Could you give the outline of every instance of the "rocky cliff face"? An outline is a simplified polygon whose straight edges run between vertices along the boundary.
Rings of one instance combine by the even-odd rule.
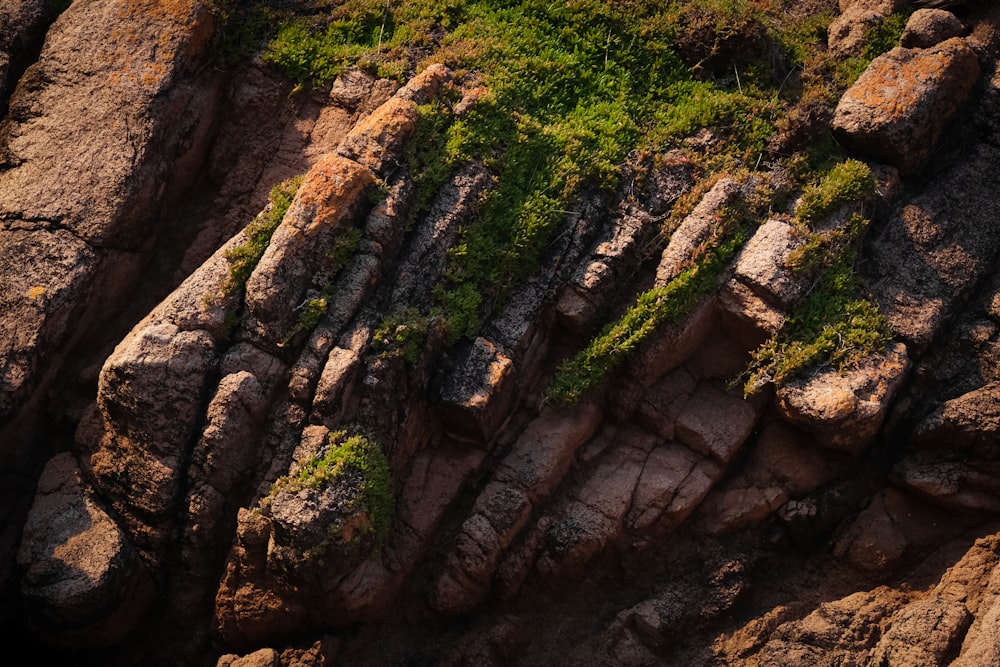
[[[683,149],[625,168],[645,171],[641,186],[581,193],[534,269],[487,309],[475,336],[454,340],[434,306],[454,248],[497,183],[496,166],[470,159],[428,194],[408,161],[425,105],[449,98],[459,119],[488,94],[475,77],[439,63],[422,67],[402,82],[349,68],[328,87],[302,93],[259,58],[225,69],[214,58],[217,16],[198,0],[76,0],[60,14],[53,3],[0,1],[0,471],[4,479],[0,564],[3,626],[11,646],[27,648],[44,661],[171,665],[467,664],[694,665],[988,665],[999,661],[1000,483],[1000,306],[998,209],[1000,12],[984,3],[913,12],[899,45],[875,59],[829,114],[810,115],[810,132],[834,136],[872,176],[871,188],[821,209],[798,189],[787,206],[759,206],[762,194],[789,189],[787,171],[769,167],[702,175]],[[834,244],[854,233],[861,213],[873,220],[859,250],[859,275],[891,330],[888,342],[858,356],[783,379],[773,370],[748,391],[734,385],[764,341],[799,320],[819,281],[794,268],[810,244]],[[575,401],[551,401],[552,375],[641,292],[663,296],[692,272],[692,258],[730,238],[733,210],[748,212],[747,236],[677,318],[653,321],[636,348],[607,379]],[[831,55],[863,49],[866,30],[909,4],[843,0],[828,33]],[[717,139],[702,131],[685,143],[689,152]]]

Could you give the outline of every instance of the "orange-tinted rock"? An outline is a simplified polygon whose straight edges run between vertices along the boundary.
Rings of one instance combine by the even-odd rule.
[[[337,151],[339,155],[353,160],[368,168],[377,175],[384,176],[392,167],[396,166],[400,150],[403,144],[414,132],[419,114],[415,103],[400,97],[393,97],[360,122],[341,143]]]
[[[295,309],[300,304],[330,245],[337,235],[354,225],[367,191],[375,183],[371,172],[354,162],[337,156],[325,156],[308,172],[281,223],[273,234],[269,244],[247,283],[246,302],[250,317],[246,326],[272,344],[280,343],[291,329],[296,317]]]
[[[777,405],[780,413],[787,419],[815,436],[824,445],[856,453],[863,451],[872,440],[884,420],[891,402],[898,391],[910,367],[905,345],[895,344],[883,353],[873,355],[843,372],[833,369],[827,369],[806,377],[793,379],[777,390]]]
[[[861,77],[845,94],[838,105],[833,120],[833,129],[838,140],[851,149],[897,166],[904,174],[916,172],[923,165],[957,111],[965,104],[980,73],[979,61],[975,53],[963,39],[952,38],[929,49],[907,49],[898,47],[875,59]]]

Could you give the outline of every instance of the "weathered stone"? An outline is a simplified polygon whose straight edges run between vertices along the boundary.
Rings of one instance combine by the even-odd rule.
[[[626,519],[626,526],[636,537],[636,543],[640,546],[653,544],[677,528],[698,506],[725,471],[714,459],[704,457],[677,443],[667,442],[653,450],[648,457],[636,486],[631,506]]]
[[[842,372],[834,369],[825,370],[803,378],[792,379],[779,388],[776,397],[779,410],[785,418],[812,434],[824,445],[858,454],[867,447],[885,419],[889,406],[905,378],[910,366],[905,345],[896,343],[883,353],[875,354]]]
[[[246,284],[246,304],[249,316],[243,325],[273,345],[281,342],[293,326],[296,305],[300,304],[325,252],[336,236],[353,225],[363,203],[365,193],[374,183],[371,172],[352,161],[330,155],[316,164],[305,177],[282,222],[274,232],[267,248]]]
[[[780,330],[785,321],[786,313],[767,302],[740,281],[731,278],[720,290],[718,299],[720,320],[728,333],[743,342],[746,349],[753,349],[763,342],[766,338]]]
[[[869,31],[881,25],[889,15],[903,7],[903,0],[856,0],[848,4],[841,3],[841,14],[829,25],[827,42],[829,50],[842,55],[855,55],[867,44]]]
[[[922,167],[954,115],[965,103],[980,74],[978,59],[974,51],[961,39],[953,38],[925,50],[898,47],[875,59],[854,85],[844,94],[835,111],[832,127],[836,136],[847,147],[898,167],[905,174],[912,174]]]
[[[354,110],[366,99],[372,86],[375,82],[375,77],[361,69],[352,67],[345,70],[333,82],[330,92],[330,99],[336,104],[348,110]]]
[[[315,398],[313,402],[313,412],[334,421],[337,416],[342,414],[351,396],[352,386],[360,370],[362,359],[360,350],[352,349],[345,349],[338,346],[333,348],[330,352],[317,385]]]
[[[719,226],[721,212],[741,195],[741,185],[730,178],[722,178],[708,191],[696,207],[681,223],[671,236],[668,246],[663,252],[657,271],[655,284],[659,286],[665,285],[678,275],[690,261],[696,249],[707,241]]]
[[[0,292],[0,312],[5,313],[0,326],[0,418],[9,415],[22,403],[34,388],[44,367],[43,361],[55,354],[57,345],[65,340],[72,330],[74,318],[81,310],[81,303],[88,299],[94,270],[98,264],[98,253],[67,230],[43,231],[4,230],[0,231],[0,282],[5,286]]]
[[[32,50],[37,47],[44,35],[44,29],[55,17],[49,0],[28,0],[17,2],[0,2],[0,120],[6,115],[7,96],[14,87],[16,72],[24,65]]]
[[[433,63],[409,81],[396,93],[396,97],[413,102],[418,105],[426,104],[432,101],[437,95],[441,86],[451,77],[451,70],[442,63]]]
[[[993,194],[965,187],[1000,164],[1000,151],[988,146],[979,146],[971,151],[919,194],[900,203],[891,217],[870,239],[871,263],[863,268],[880,309],[897,333],[918,352],[924,350],[945,326],[959,305],[965,301],[978,281],[990,271],[992,259],[1000,246],[1000,238],[992,232],[994,204]]]
[[[900,38],[900,46],[907,48],[930,48],[950,38],[963,36],[965,28],[961,21],[951,12],[940,9],[918,9],[910,17]]]
[[[472,514],[464,523],[433,590],[432,603],[437,609],[449,613],[468,612],[482,602],[490,591],[491,578],[504,551],[524,527],[534,505],[547,498],[568,469],[575,451],[592,435],[600,420],[600,412],[595,405],[589,404],[573,410],[547,412],[532,422],[497,469],[493,479],[476,501]]]
[[[497,468],[494,479],[516,484],[527,492],[533,502],[548,496],[567,470],[577,449],[592,436],[600,422],[601,411],[595,404],[588,403],[572,409],[549,409],[528,425],[508,455]]]
[[[783,221],[771,219],[761,225],[741,251],[736,260],[734,276],[768,301],[782,309],[787,310],[803,296],[809,286],[808,277],[795,275],[786,265],[786,261],[793,251],[804,242],[804,238],[797,234],[792,226]]]
[[[717,309],[715,297],[707,297],[696,304],[690,314],[679,324],[666,324],[651,335],[638,352],[627,364],[627,372],[642,386],[649,386],[688,359],[709,334],[717,323]]]
[[[642,473],[647,456],[645,448],[630,446],[630,441],[624,441],[600,458],[579,487],[571,492],[569,504],[554,517],[546,535],[536,566],[540,574],[550,581],[571,580],[583,576],[587,564],[601,552],[617,542],[622,533],[625,515],[629,509],[637,483]]]
[[[858,592],[841,599],[821,604],[817,609],[804,618],[783,624],[777,629],[756,657],[760,663],[780,667],[796,667],[807,664],[822,667],[850,664],[865,664],[865,658],[878,642],[890,616],[907,602],[905,594],[883,587],[870,591]]]
[[[442,391],[442,416],[448,428],[457,433],[480,442],[488,442],[495,434],[502,421],[509,415],[515,391],[512,360],[499,348],[490,341],[482,337],[477,337],[457,364],[445,382]]]
[[[702,382],[684,406],[676,422],[677,439],[705,456],[711,456],[723,464],[728,463],[750,435],[756,421],[756,412],[747,402],[724,392],[710,383]]]
[[[390,99],[355,126],[343,140],[337,150],[338,155],[352,160],[366,167],[379,176],[384,176],[397,165],[403,144],[415,131],[418,112],[415,103],[397,96]]]
[[[239,656],[234,654],[227,654],[220,657],[216,667],[282,667],[280,656],[277,651],[271,648],[264,648],[243,656]]]
[[[963,603],[936,598],[911,603],[895,613],[890,620],[891,626],[876,646],[871,658],[872,663],[887,667],[904,667],[912,665],[939,665],[948,664],[947,660],[959,646],[972,620],[972,616]]]
[[[180,331],[171,323],[139,325],[118,347],[101,370],[98,397],[105,431],[89,461],[95,484],[124,520],[126,529],[149,563],[158,565],[177,511],[178,493],[185,472],[182,465],[192,446],[210,373],[215,367],[215,343],[205,331]]]
[[[922,447],[929,447],[939,443],[950,448],[958,447],[990,458],[1000,452],[1000,382],[993,382],[973,391],[948,401],[919,425],[915,434],[915,439]]]
[[[668,441],[674,438],[675,426],[677,419],[696,388],[696,382],[682,366],[669,373],[646,391],[639,405],[636,419],[640,425]]]
[[[21,589],[27,599],[31,616],[41,634],[57,645],[97,647],[111,645],[121,640],[136,627],[153,598],[152,580],[128,539],[102,507],[84,482],[80,470],[71,454],[63,453],[50,460],[42,474],[24,530],[17,558],[19,566],[24,569]]]

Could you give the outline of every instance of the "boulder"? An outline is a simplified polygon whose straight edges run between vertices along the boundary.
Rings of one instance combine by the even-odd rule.
[[[752,406],[742,399],[728,394],[708,382],[702,382],[684,405],[676,422],[676,438],[702,455],[713,457],[724,465],[730,461],[749,436],[756,422],[756,412]]]
[[[911,603],[896,612],[890,620],[891,626],[876,646],[871,658],[872,663],[888,667],[903,667],[911,665],[939,665],[950,664],[950,658],[959,647],[973,618],[963,602],[934,597]]]
[[[910,17],[900,38],[900,46],[907,48],[930,48],[950,38],[963,36],[965,28],[961,21],[951,12],[941,9],[918,9]]]
[[[729,178],[721,178],[704,196],[691,213],[687,215],[671,236],[668,245],[663,251],[657,271],[655,285],[664,286],[677,276],[689,263],[696,250],[710,239],[713,232],[717,231],[720,223],[720,217],[726,208],[734,203],[741,195],[743,190],[739,183]]]
[[[399,97],[398,92],[396,97],[391,98],[354,127],[337,148],[337,154],[361,164],[382,178],[398,165],[403,144],[414,132],[419,114],[415,102]]]
[[[502,349],[483,337],[478,337],[466,350],[445,382],[442,391],[442,417],[450,431],[483,443],[492,439],[503,421],[510,415],[515,391],[513,369],[513,362]]]
[[[130,535],[150,563],[158,567],[175,518],[187,457],[193,446],[211,371],[216,367],[215,342],[205,330],[181,331],[173,324],[162,322],[137,327],[115,350],[102,369],[99,386],[98,403],[104,423],[104,434],[99,443],[87,443],[95,449],[89,461],[96,486],[120,515]]]
[[[41,39],[47,24],[55,17],[50,0],[30,0],[22,1],[6,0],[0,3],[0,120],[6,113],[7,96],[16,83],[15,76],[20,67],[27,64],[25,58]]]
[[[898,47],[875,59],[854,85],[843,95],[835,111],[832,126],[836,138],[848,148],[895,166],[905,175],[916,173],[924,164],[951,121],[967,100],[980,74],[978,56],[963,39],[953,38],[927,49],[910,49]]]
[[[85,483],[79,467],[71,454],[63,453],[52,458],[43,471],[24,530],[17,556],[18,565],[24,570],[21,588],[27,602],[30,619],[42,635],[55,644],[73,647],[102,647],[119,642],[136,627],[154,597],[152,581],[137,552]]]
[[[881,638],[891,616],[908,602],[906,594],[881,586],[875,590],[857,592],[841,599],[821,604],[817,609],[802,619],[790,621],[779,626],[756,656],[760,663],[775,667],[798,667],[806,664],[822,667],[850,664],[866,664],[865,659]]]
[[[968,151],[916,194],[900,202],[885,223],[871,230],[868,241],[870,261],[863,263],[861,270],[867,277],[872,292],[894,331],[916,352],[925,351],[983,277],[991,274],[992,263],[1000,245],[1000,235],[994,234],[995,214],[995,193],[967,186],[1000,165],[1000,151],[984,143]]]

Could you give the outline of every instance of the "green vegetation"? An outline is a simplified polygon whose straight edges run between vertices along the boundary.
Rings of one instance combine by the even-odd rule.
[[[816,222],[842,205],[849,202],[862,200],[875,192],[875,179],[869,167],[864,163],[857,160],[848,160],[833,167],[821,181],[806,188],[796,212],[797,220],[807,224]]]
[[[296,475],[283,477],[275,482],[267,502],[280,492],[293,494],[303,489],[321,490],[335,484],[352,484],[355,479],[360,479],[360,491],[345,504],[344,511],[353,517],[360,516],[364,520],[360,524],[352,523],[349,537],[343,530],[343,525],[330,526],[329,544],[354,544],[361,536],[374,535],[377,548],[385,539],[391,526],[394,504],[391,473],[385,456],[373,437],[367,434],[341,430],[330,433],[328,440],[329,448],[323,453],[304,463]]]
[[[620,166],[633,148],[669,148],[704,127],[711,127],[720,139],[713,160],[734,166],[759,160],[781,105],[778,94],[787,72],[775,73],[768,58],[790,38],[807,39],[801,30],[793,35],[777,1],[768,3],[774,30],[754,18],[758,4],[743,0],[661,3],[644,0],[609,3],[592,0],[546,3],[525,0],[499,4],[480,0],[419,0],[387,3],[370,0],[346,0],[320,19],[297,19],[284,24],[263,57],[303,86],[325,86],[344,66],[355,65],[385,75],[384,69],[412,72],[416,55],[437,46],[433,59],[474,76],[489,92],[459,117],[453,113],[455,97],[421,108],[421,120],[408,161],[419,187],[415,215],[426,213],[432,195],[460,166],[478,159],[495,175],[496,185],[481,203],[480,212],[451,250],[446,276],[435,292],[448,343],[474,336],[487,314],[502,306],[511,287],[532,271],[582,191],[615,188]],[[750,50],[755,58],[717,80],[699,79],[685,56],[711,52],[722,43],[731,55]],[[698,27],[694,42],[680,24]],[[815,26],[807,37],[817,42],[823,37]]]
[[[837,64],[837,75],[844,86],[849,86],[857,80],[871,62],[875,58],[897,46],[910,15],[910,11],[894,13],[881,22],[873,25],[866,30],[863,50],[859,55],[848,58]]]
[[[625,314],[595,337],[585,349],[561,365],[546,391],[545,402],[560,405],[573,404],[601,386],[614,370],[629,357],[648,336],[664,325],[680,323],[700,300],[717,288],[720,276],[732,258],[752,234],[754,213],[748,209],[739,210],[729,209],[721,213],[718,231],[686,269],[664,286],[655,287],[641,294]]]
[[[411,221],[426,215],[438,190],[464,165],[481,164],[493,181],[449,253],[445,274],[433,291],[434,303],[428,309],[392,313],[378,327],[372,344],[377,355],[417,360],[433,327],[440,328],[448,345],[477,334],[485,318],[503,306],[512,287],[534,272],[582,194],[616,190],[623,165],[635,156],[679,148],[707,174],[783,166],[793,180],[790,191],[806,186],[797,219],[804,227],[872,191],[875,182],[864,163],[844,159],[824,124],[834,101],[870,60],[895,44],[907,16],[898,13],[871,30],[865,52],[855,58],[831,57],[824,45],[834,9],[781,0],[651,0],[539,2],[535,0],[345,0],[333,6],[322,3],[305,15],[278,14],[262,57],[304,89],[325,87],[346,67],[359,67],[378,76],[404,79],[432,62],[446,62],[457,77],[438,100],[421,108],[416,134],[403,157],[417,188]],[[820,360],[849,364],[856,350],[871,349],[887,330],[853,276],[852,233],[815,235],[792,258],[793,269],[815,275],[817,286],[768,350],[758,350],[751,384],[782,378]],[[547,400],[567,403],[592,390],[656,328],[679,320],[711,289],[749,231],[742,222],[720,235],[672,283],[641,294],[624,314],[560,369]],[[662,240],[697,198],[695,193],[678,202],[664,224]],[[326,302],[322,295],[303,307],[304,326],[322,315]],[[706,128],[708,139],[690,146],[687,140]],[[476,101],[457,103],[471,90]]]
[[[243,287],[266,250],[272,235],[284,217],[302,181],[302,176],[297,176],[282,182],[272,189],[269,196],[269,206],[248,225],[244,231],[247,238],[245,242],[228,250],[225,255],[230,264],[229,277],[223,290],[228,296]]]
[[[403,311],[394,313],[384,318],[380,325],[373,334],[372,347],[374,354],[382,358],[402,358],[411,363],[415,363],[423,350],[432,324],[432,318],[424,315],[415,308],[409,308]]]
[[[882,350],[892,337],[891,329],[872,301],[864,296],[863,286],[854,272],[858,246],[867,228],[868,221],[855,214],[845,228],[812,234],[804,245],[789,257],[788,265],[794,272],[816,277],[816,283],[806,298],[788,318],[783,328],[753,353],[751,362],[745,374],[744,394],[751,395],[758,392],[769,383],[779,385],[811,368],[822,366],[843,369],[872,353]]]

